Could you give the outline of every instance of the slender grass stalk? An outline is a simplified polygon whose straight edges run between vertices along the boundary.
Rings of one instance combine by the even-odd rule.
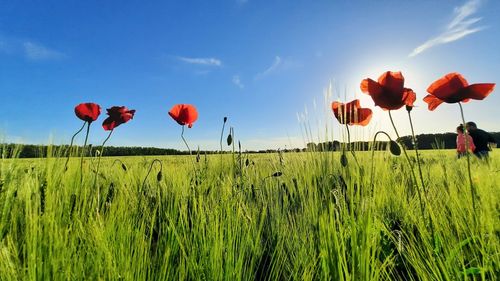
[[[223,166],[223,137],[224,133],[225,125],[227,121],[227,117],[224,117],[223,120],[223,124],[221,132],[220,141],[220,160],[221,172],[222,174]]]
[[[466,124],[463,109],[461,102],[458,102],[459,107],[460,109],[463,126],[464,127],[463,132],[465,140],[466,152],[467,163],[467,167],[469,183],[471,194],[472,205],[474,212],[476,211],[476,207],[475,203],[476,197],[476,193],[475,188],[473,184],[471,171],[470,158],[469,151],[468,153],[469,145],[467,135],[468,131],[466,127]]]
[[[88,121],[84,121],[81,128],[72,136],[71,140],[70,145],[67,152],[67,158],[64,167],[65,170],[67,170],[67,166],[71,155],[71,151],[74,141],[75,137],[82,131],[85,126],[85,125],[87,122]]]

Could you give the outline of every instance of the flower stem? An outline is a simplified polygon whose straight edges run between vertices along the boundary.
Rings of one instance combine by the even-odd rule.
[[[375,133],[374,138],[372,144],[371,162],[370,175],[371,173],[370,179],[371,187],[370,194],[368,195],[372,196],[373,195],[374,183],[374,161],[375,147],[376,139],[379,133],[380,134],[384,134],[388,137],[391,142],[392,140],[391,138],[386,132],[382,131],[377,131],[379,132]]]
[[[157,159],[154,159],[151,164],[146,176],[144,179],[143,184],[141,186],[141,193],[143,189],[144,191],[144,187],[147,179],[149,175],[152,170],[153,166],[156,163],[154,162],[158,162],[160,165],[160,173],[162,170],[162,165],[163,167],[161,160]]]
[[[346,123],[347,134],[348,140],[348,148],[352,155],[359,169],[360,166],[354,151],[351,145],[350,136],[350,132],[349,127]]]
[[[404,144],[400,144],[402,148],[404,154],[410,168],[411,173],[412,177],[412,180],[417,189],[417,192],[419,200],[421,210],[422,218],[425,218],[424,211],[424,207],[421,194],[421,191],[419,187],[416,183],[416,178],[412,163],[411,162],[408,155],[405,147]],[[400,142],[400,136],[394,123],[391,113],[390,109],[388,112],[389,114],[390,120],[396,134],[397,138],[397,142]]]
[[[412,136],[414,147],[414,148],[416,155],[417,165],[420,179],[422,187],[426,201],[428,201],[427,195],[428,193],[424,182],[419,155],[418,150],[418,145],[417,140],[415,136],[410,110],[407,110]],[[434,243],[436,238],[435,236],[435,232],[433,222],[431,215],[431,212],[429,212],[429,221],[431,229],[431,233],[434,241]]]
[[[221,130],[220,145],[220,156],[221,168],[221,172],[222,174],[223,166],[223,137],[226,121],[226,119],[223,120],[222,132]]]
[[[99,212],[100,194],[100,189],[98,185],[97,184],[98,183],[98,179],[100,166],[101,158],[104,152],[104,146],[111,136],[114,130],[113,128],[103,142],[101,146],[101,147],[98,159],[96,171],[95,173],[94,184],[93,183],[94,188],[97,186],[97,212]]]
[[[82,147],[82,152],[80,162],[80,183],[84,182],[83,181],[83,160],[85,156],[86,152],[86,147],[88,139],[90,127],[91,122],[87,122],[87,126],[86,135],[84,142],[83,149]]]
[[[66,171],[67,167],[71,154],[72,145],[73,145],[75,137],[82,131],[85,126],[86,122],[87,123],[85,120],[81,128],[72,136],[69,148],[67,154],[68,152],[67,158],[65,164],[65,169]]]
[[[413,144],[414,142],[414,148],[416,155],[417,164],[420,178],[421,183],[424,193],[427,194],[427,192],[424,181],[420,161],[420,157],[418,151],[418,145],[417,140],[415,136],[414,129],[413,125],[410,111],[406,111],[408,112],[409,121],[412,134]]]
[[[476,194],[472,179],[470,161],[470,156],[468,151],[469,147],[468,138],[467,139],[468,130],[467,130],[463,111],[463,107],[459,101],[458,104],[460,108],[461,115],[464,129],[463,132],[465,140],[466,151],[467,163],[468,176],[471,193],[471,197],[473,210],[475,212],[476,208],[475,204]]]
[[[182,128],[181,137],[183,141],[188,149],[190,155],[192,155],[191,149],[190,148],[188,144],[183,135],[184,133],[184,127],[185,127],[183,124]]]

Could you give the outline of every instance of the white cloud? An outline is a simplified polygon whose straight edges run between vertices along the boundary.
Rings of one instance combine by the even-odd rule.
[[[242,89],[244,88],[244,84],[242,83],[240,78],[239,75],[234,75],[232,79],[233,84],[237,86]]]
[[[181,57],[177,57],[177,59],[181,61],[189,64],[193,64],[211,66],[218,66],[216,67],[222,66],[222,62],[220,59],[214,58],[199,58]]]
[[[66,55],[58,51],[51,49],[48,48],[42,45],[38,44],[28,41],[27,41],[22,44],[24,52],[24,54],[28,59],[33,60],[48,60],[61,59],[66,57]]]
[[[470,0],[461,6],[454,9],[454,16],[451,22],[447,26],[444,32],[435,37],[430,39],[414,49],[409,55],[409,57],[413,57],[435,46],[452,42],[460,39],[484,29],[482,26],[472,26],[477,23],[482,19],[480,17],[468,18],[477,12],[481,3],[481,0]]]
[[[266,76],[276,71],[282,63],[282,60],[280,56],[276,56],[272,64],[267,69],[262,72],[257,74],[255,78],[258,79],[262,77]]]

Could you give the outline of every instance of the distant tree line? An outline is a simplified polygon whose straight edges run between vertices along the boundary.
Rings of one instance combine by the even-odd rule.
[[[69,149],[69,145],[23,145],[9,143],[11,144],[0,144],[0,154],[2,158],[9,158],[13,157],[20,158],[34,158],[52,156],[67,156]],[[118,147],[111,146],[105,147],[103,156],[150,156],[173,155],[188,155],[189,151],[184,151],[168,148],[144,147]],[[419,149],[452,149],[456,147],[456,133],[444,133],[442,134],[421,134],[416,136]],[[308,143],[306,148],[300,148],[277,150],[273,149],[261,150],[243,151],[246,153],[267,153],[286,152],[317,151],[339,151],[343,147],[349,149],[346,144],[338,141],[329,141],[321,143]],[[349,144],[352,149],[360,151],[367,151],[372,149],[372,142],[364,141],[359,141]],[[405,145],[408,149],[413,149],[413,142],[411,136],[403,136],[399,141]],[[388,141],[377,141],[375,144],[375,150],[387,150]],[[96,149],[101,148],[89,146],[86,150],[86,156],[96,155]],[[193,151],[193,154],[199,153],[203,155],[219,153],[219,151]],[[498,147],[500,143],[500,132],[495,132],[491,133],[495,139]],[[74,146],[71,151],[81,151],[82,147]],[[229,151],[224,152],[229,154]]]
[[[452,149],[456,148],[456,133],[443,133],[441,134],[421,134],[416,136],[418,148],[423,150],[430,149]],[[349,149],[351,148],[358,151],[367,151],[372,149],[372,142],[364,141],[351,142],[349,145],[336,141],[327,141],[329,142],[315,143],[308,143],[306,149],[309,151],[338,151],[343,149],[341,148]],[[413,149],[415,147],[411,136],[403,136],[398,141],[403,144],[409,149]],[[377,150],[386,150],[389,143],[388,141],[376,141],[374,149]],[[498,147],[500,143],[500,132],[494,132],[492,133]]]

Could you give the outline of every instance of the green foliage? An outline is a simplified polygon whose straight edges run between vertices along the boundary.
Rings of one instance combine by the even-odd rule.
[[[79,158],[71,158],[65,171],[65,150],[50,148],[50,158],[26,159],[8,159],[4,155],[0,161],[0,280],[381,280],[493,280],[500,275],[500,188],[500,152],[493,151],[489,164],[473,159],[473,179],[480,198],[476,211],[472,211],[464,159],[455,159],[453,151],[422,151],[423,170],[427,191],[426,211],[434,223],[435,238],[431,235],[429,221],[421,216],[419,204],[405,160],[385,152],[376,152],[374,162],[374,181],[370,183],[371,152],[357,153],[361,169],[354,165],[341,166],[341,152],[318,152],[255,154],[238,153],[238,162],[230,155],[202,155],[199,161],[192,156],[132,157],[102,157],[98,185],[94,186],[96,159],[85,158],[81,183]],[[350,154],[346,154],[349,163],[355,163]],[[161,161],[162,166],[155,164],[151,170],[153,161]]]

